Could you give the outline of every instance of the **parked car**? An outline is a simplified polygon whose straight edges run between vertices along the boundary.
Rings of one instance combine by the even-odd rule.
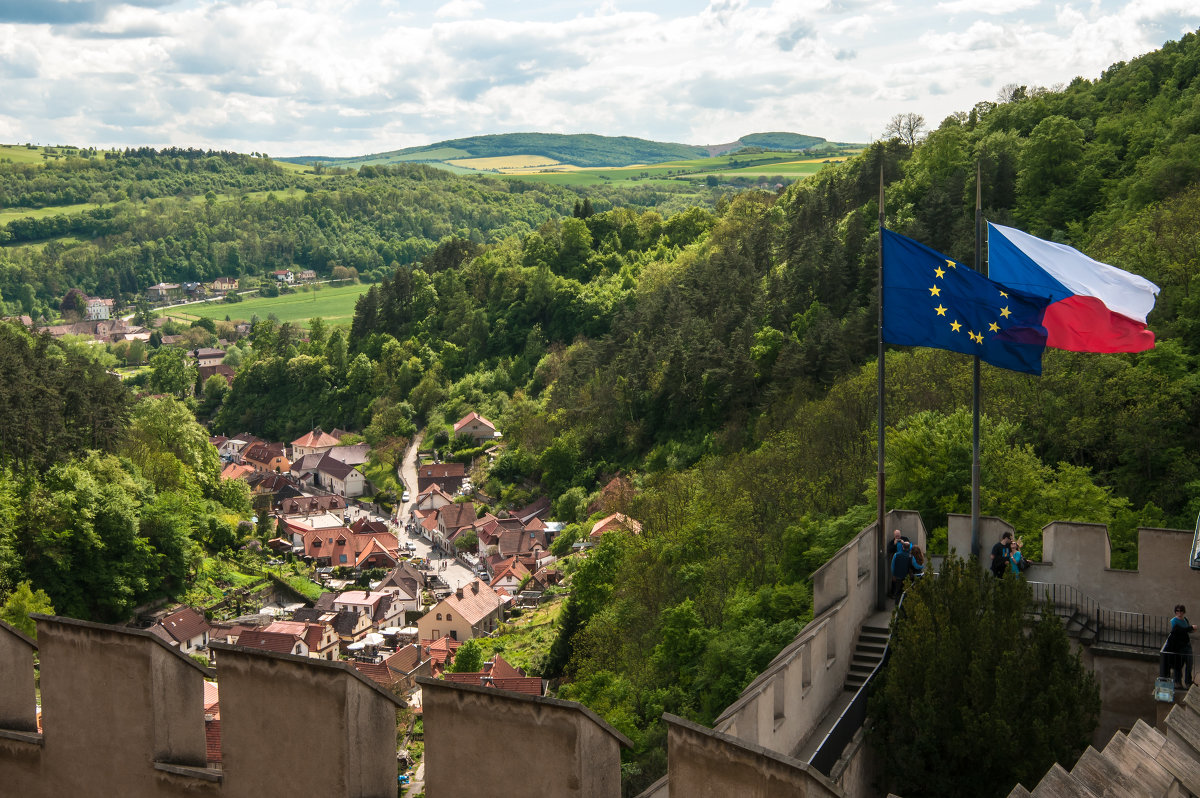
[[[405,503],[410,502],[410,495],[408,490],[404,490],[402,493],[401,501]]]

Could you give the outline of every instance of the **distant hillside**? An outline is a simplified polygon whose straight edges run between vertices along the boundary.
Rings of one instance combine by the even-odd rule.
[[[646,140],[630,137],[614,137],[586,134],[512,133],[463,138],[439,142],[428,145],[368,155],[342,158],[318,156],[301,156],[275,159],[281,161],[305,164],[320,163],[342,167],[353,167],[416,161],[435,162],[516,156],[538,156],[582,167],[616,167],[637,164],[651,164],[708,157],[711,151],[709,147]],[[827,141],[821,137],[782,132],[750,134],[732,143],[719,146],[721,153],[733,152],[748,146],[787,151],[802,151]]]

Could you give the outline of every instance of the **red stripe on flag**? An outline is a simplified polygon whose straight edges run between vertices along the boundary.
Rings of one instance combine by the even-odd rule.
[[[1043,323],[1048,333],[1046,346],[1077,352],[1139,352],[1154,348],[1155,336],[1144,324],[1111,311],[1098,298],[1076,295],[1051,304],[1046,308]]]

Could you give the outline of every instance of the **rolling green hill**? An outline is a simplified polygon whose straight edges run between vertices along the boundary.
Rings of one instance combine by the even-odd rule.
[[[510,133],[455,139],[422,146],[368,155],[344,158],[316,156],[302,156],[276,159],[288,162],[309,164],[318,162],[341,167],[386,164],[409,161],[443,162],[468,158],[492,158],[516,155],[535,155],[553,159],[566,164],[588,167],[614,167],[701,158],[708,155],[708,148],[692,145],[652,141],[630,137],[614,137],[586,134]],[[753,134],[743,137],[725,152],[730,152],[748,146],[799,152],[827,142],[822,137],[782,132]]]

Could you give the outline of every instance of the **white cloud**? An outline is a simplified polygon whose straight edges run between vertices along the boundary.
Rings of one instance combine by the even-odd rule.
[[[452,0],[438,8],[434,15],[440,18],[448,18],[457,19],[468,18],[473,16],[484,9],[483,3],[473,0]]]
[[[997,85],[1053,85],[1079,75],[1093,78],[1113,61],[1130,59],[1200,24],[1200,12],[1181,0],[1079,0],[1050,9],[1015,0],[1000,14],[995,0],[947,0],[934,8],[914,0],[714,0],[702,9],[676,0],[650,4],[613,0],[585,12],[559,2],[491,3],[463,0],[428,7],[403,0],[255,0],[125,4],[93,1],[95,13],[67,25],[0,18],[0,77],[4,87],[0,140],[115,145],[150,143],[222,147],[285,154],[358,155],[459,136],[518,130],[589,132],[713,144],[759,130],[792,130],[842,140],[869,140],[896,111],[916,111],[933,121],[994,96]]]
[[[1001,15],[1036,7],[1041,0],[951,0],[947,2],[940,2],[935,6],[938,10],[953,14],[963,13],[976,14]]]

